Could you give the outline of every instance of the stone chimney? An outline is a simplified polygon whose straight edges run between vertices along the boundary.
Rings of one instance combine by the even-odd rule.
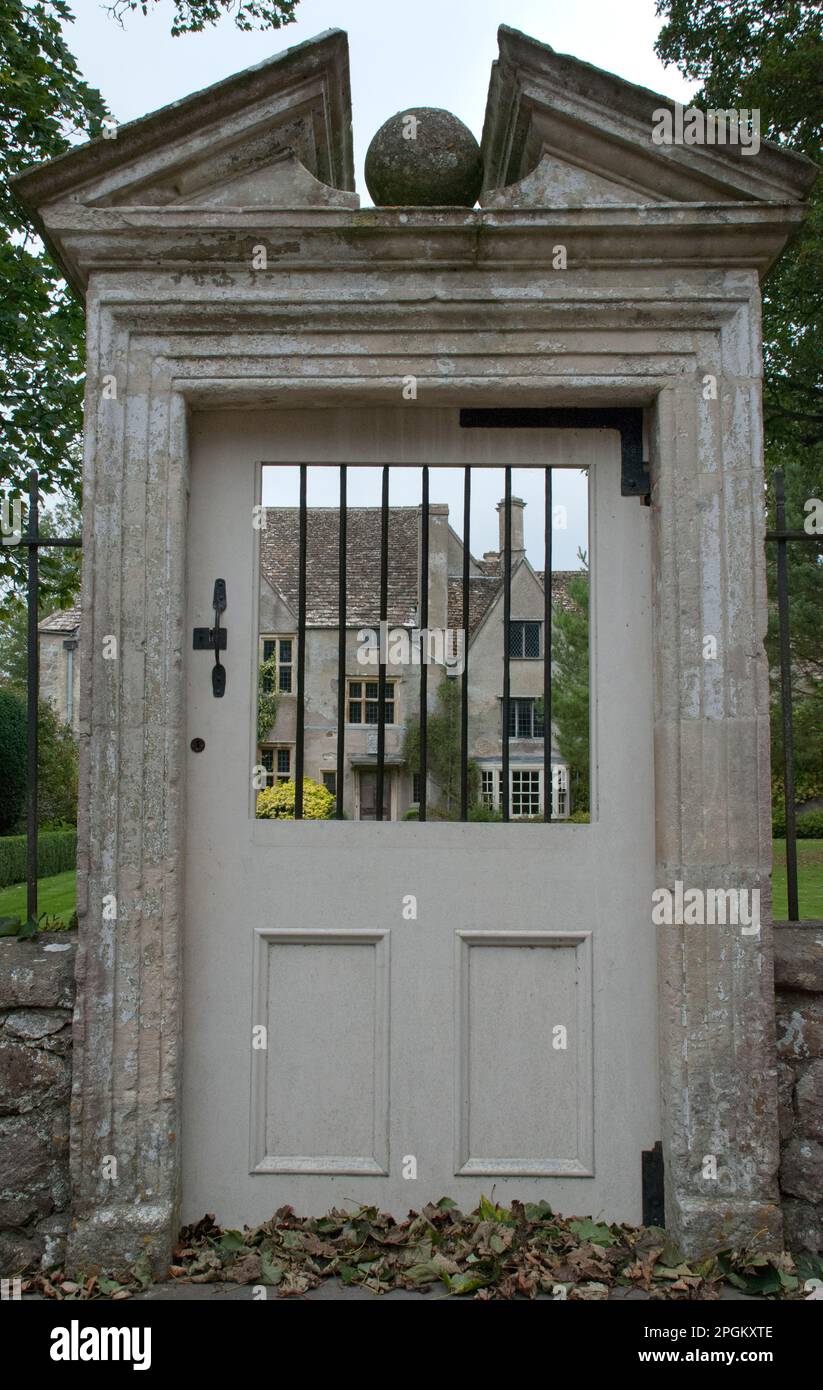
[[[428,624],[430,629],[445,629],[448,623],[448,560],[449,510],[447,504],[431,503],[429,509],[429,605]],[[420,572],[420,560],[422,541],[422,507],[418,511],[418,575]]]
[[[525,552],[524,537],[524,514],[525,502],[516,496],[511,498],[511,536],[512,558],[516,559]],[[496,504],[499,520],[499,543],[501,560],[504,556],[505,550],[505,499]]]

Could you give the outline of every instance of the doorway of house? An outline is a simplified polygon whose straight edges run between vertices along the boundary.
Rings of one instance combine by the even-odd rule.
[[[658,1139],[655,945],[648,918],[653,882],[652,687],[648,511],[620,491],[620,437],[610,430],[461,430],[458,409],[205,412],[192,418],[188,584],[190,629],[211,625],[215,579],[226,581],[225,695],[214,698],[209,651],[187,651],[188,736],[202,751],[188,755],[183,1219],[214,1211],[228,1226],[263,1221],[284,1202],[305,1213],[352,1201],[372,1203],[398,1214],[447,1194],[467,1209],[493,1189],[499,1201],[547,1199],[555,1209],[635,1222],[641,1218],[641,1154]],[[446,556],[429,594],[442,593],[446,623],[462,610],[450,588],[449,555],[459,556],[461,532],[436,505],[437,468],[587,470],[589,519],[589,824],[535,818],[543,803],[539,664],[544,655],[528,540],[512,569],[508,649],[524,683],[509,690],[509,761],[501,753],[503,658],[491,560],[473,553],[475,591],[489,601],[471,636],[468,661],[478,685],[469,724],[478,776],[472,794],[485,819],[389,817],[401,782],[408,807],[420,796],[420,772],[403,763],[416,713],[420,679],[398,667],[389,755],[401,761],[384,769],[382,822],[377,816],[377,772],[364,762],[373,733],[360,682],[358,624],[369,612],[353,611],[345,649],[324,637],[321,620],[305,627],[305,705],[301,715],[293,690],[283,690],[274,731],[260,731],[255,717],[262,634],[295,641],[294,612],[311,613],[312,596],[299,588],[300,516],[283,516],[264,592],[266,532],[259,524],[263,466],[337,468],[341,463],[399,470],[429,466],[431,485],[430,556]],[[360,814],[339,819],[260,818],[256,813],[261,747],[303,749],[305,777],[335,791],[340,679],[346,681],[344,796],[356,787]],[[323,574],[334,627],[336,551],[309,508],[304,524],[331,556]],[[395,523],[419,560],[417,511]],[[367,590],[380,557],[367,547],[359,583]],[[438,672],[429,685],[433,712],[441,684],[462,677]],[[297,677],[297,649],[286,646],[289,683]],[[451,802],[428,787],[430,810]],[[410,620],[420,598],[409,590]]]

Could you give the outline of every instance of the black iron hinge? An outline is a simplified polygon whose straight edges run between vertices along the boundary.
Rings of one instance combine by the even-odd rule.
[[[215,662],[212,672],[212,681],[213,693],[216,698],[222,698],[225,693],[226,683],[226,670],[221,664],[219,652],[227,650],[227,630],[220,625],[220,615],[225,611],[227,604],[226,582],[219,577],[214,583],[213,604],[215,619],[213,628],[203,627],[193,628],[193,649],[197,651],[208,650],[214,652]]]
[[[661,1141],[657,1141],[651,1150],[642,1151],[642,1221],[644,1226],[665,1227],[664,1170],[662,1147]]]

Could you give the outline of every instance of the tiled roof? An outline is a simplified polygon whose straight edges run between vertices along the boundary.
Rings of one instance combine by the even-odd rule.
[[[352,625],[376,625],[380,617],[381,508],[348,508],[347,513],[347,624]],[[335,628],[338,614],[338,561],[339,525],[337,508],[307,508],[307,625]],[[417,622],[418,572],[418,507],[393,507],[389,509],[388,548],[388,620],[391,624],[412,626]],[[280,593],[297,616],[298,604],[299,508],[266,508],[266,524],[261,529],[261,567],[264,578]]]
[[[347,623],[351,625],[376,625],[379,619],[381,508],[348,508],[347,516]],[[338,509],[317,507],[307,509],[307,626],[336,628],[338,609]],[[413,627],[418,618],[418,507],[393,507],[389,509],[389,554],[388,623]],[[264,577],[283,597],[297,616],[298,604],[299,508],[266,508],[266,524],[261,529],[261,568]],[[470,578],[469,635],[471,640],[502,587],[499,559],[490,558],[478,563],[487,573]],[[462,579],[451,576],[448,581],[448,625],[454,629],[462,627]],[[566,610],[570,605],[568,582],[586,571],[552,571],[552,591],[554,604]],[[536,576],[542,584],[542,572]]]
[[[38,630],[42,632],[73,632],[77,630],[80,624],[81,614],[81,609],[77,606],[55,611],[38,622]]]
[[[469,640],[472,639],[479,626],[502,587],[502,580],[497,577],[476,576],[469,579]],[[448,626],[453,629],[462,629],[463,604],[462,578],[448,578]]]
[[[558,571],[552,570],[552,599],[553,607],[566,611],[570,610],[572,606],[572,601],[569,591],[570,580],[581,578],[588,580],[588,571],[584,570],[568,571]],[[544,572],[537,572],[537,578],[543,584]]]
[[[488,573],[482,577],[477,576],[470,578],[469,627],[469,640],[473,638],[484,617],[502,589],[503,578],[495,561],[486,560],[481,563]],[[584,570],[574,571],[552,571],[552,606],[568,612],[572,605],[569,587],[570,580],[581,577],[588,579],[588,572]],[[450,627],[459,629],[462,625],[462,579],[450,577],[448,593],[448,622]],[[544,571],[535,571],[537,580],[543,585]]]

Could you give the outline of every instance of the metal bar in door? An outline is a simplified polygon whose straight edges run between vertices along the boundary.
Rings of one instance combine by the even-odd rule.
[[[470,614],[470,585],[469,580],[470,542],[471,476],[471,468],[467,465],[464,470],[463,547],[462,582],[463,669],[462,674],[461,705],[461,745],[460,778],[461,821],[468,821],[469,798],[468,789],[468,641]]]
[[[344,818],[345,729],[346,715],[346,629],[347,605],[347,465],[340,465],[339,483],[338,588],[338,688],[337,711],[337,754],[335,783],[336,803],[335,815],[338,820]]]
[[[420,699],[419,804],[419,821],[425,822],[427,817],[427,792],[428,752],[427,744],[428,726],[428,670],[426,658],[428,649],[429,592],[429,468],[425,465],[422,470],[421,541],[420,588],[421,602],[420,622],[421,634]]]
[[[512,546],[512,514],[511,467],[505,467],[504,520],[504,665],[502,715],[502,749],[501,800],[502,818],[505,823],[510,819],[509,727],[511,703],[510,678],[511,614]]]
[[[548,822],[552,819],[553,792],[551,755],[552,739],[552,564],[552,467],[545,467],[545,503],[544,586],[543,707],[543,780],[544,820]]]
[[[389,466],[385,465],[382,471],[380,588],[380,614],[378,700],[377,781],[375,814],[377,820],[383,820],[383,805],[385,778],[385,751],[386,675],[385,648],[387,641],[388,595],[388,544],[389,522]]]
[[[298,640],[295,775],[295,819],[300,820],[303,816],[304,743],[305,713],[305,657],[306,635],[306,568],[307,522],[307,466],[303,463],[300,467],[298,587]]]

